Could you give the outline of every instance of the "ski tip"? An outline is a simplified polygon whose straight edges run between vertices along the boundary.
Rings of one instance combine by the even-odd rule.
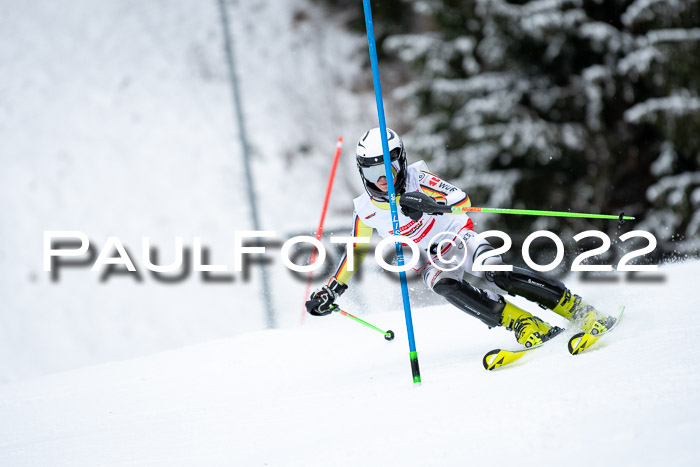
[[[582,340],[586,333],[580,332],[571,337],[567,345],[569,353],[572,355],[576,355],[582,350],[581,346]]]
[[[575,335],[569,340],[568,347],[569,353],[572,355],[577,355],[582,353],[595,344],[600,337],[606,333],[596,334],[597,335],[584,333],[583,332]]]
[[[483,358],[482,362],[485,369],[489,371],[493,370],[502,364],[503,360],[502,358],[499,365],[498,359],[498,355],[501,351],[501,349],[494,349],[486,354]]]

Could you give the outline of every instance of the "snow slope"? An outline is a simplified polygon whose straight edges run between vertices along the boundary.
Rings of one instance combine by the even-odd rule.
[[[698,465],[700,424],[700,327],[697,323],[699,261],[662,267],[662,282],[577,283],[574,288],[600,307],[612,308],[623,302],[629,308],[620,327],[590,352],[573,358],[562,345],[551,344],[512,367],[488,373],[481,366],[481,356],[492,347],[514,345],[513,337],[502,329],[491,330],[447,305],[413,310],[416,338],[424,384],[416,388],[411,382],[402,312],[374,313],[364,317],[379,327],[391,328],[398,334],[394,342],[386,342],[381,335],[339,315],[309,320],[307,327],[251,333],[145,357],[0,385],[0,465],[238,465],[253,466],[462,465],[685,466]],[[558,317],[541,310],[536,314],[561,325]]]
[[[265,328],[264,309],[256,270],[248,282],[237,273],[230,282],[205,283],[197,273],[173,285],[158,282],[140,266],[142,237],[149,236],[163,263],[172,261],[175,236],[183,236],[185,247],[191,247],[195,236],[200,236],[213,264],[232,265],[232,231],[252,229],[224,49],[222,28],[216,1],[67,0],[9,1],[0,16],[0,341],[0,381],[15,380],[96,363],[127,358]],[[357,74],[363,73],[356,47],[363,37],[350,35],[309,0],[227,2],[258,192],[262,228],[276,230],[281,239],[288,233],[316,228],[337,136],[354,141],[375,113],[372,93],[355,93]],[[120,238],[144,277],[139,283],[133,276],[114,276],[105,283],[89,267],[65,269],[55,283],[43,269],[42,251],[44,230],[79,230],[85,232],[98,252],[112,235]],[[339,211],[357,190],[343,190],[349,177],[358,184],[351,151],[345,150],[327,224],[350,215]],[[297,290],[280,261],[275,261],[273,303]],[[293,313],[280,306],[277,321],[282,326],[299,323],[302,289]]]

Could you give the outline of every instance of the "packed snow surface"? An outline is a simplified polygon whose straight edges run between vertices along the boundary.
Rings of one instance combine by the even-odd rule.
[[[362,316],[377,326],[394,330],[398,337],[393,341],[338,314],[309,320],[304,327],[251,333],[134,359],[0,385],[0,465],[233,465],[246,466],[471,465],[564,466],[615,465],[696,465],[700,451],[697,442],[700,425],[700,329],[697,318],[699,262],[661,267],[658,281],[634,282],[621,278],[615,283],[575,283],[574,288],[600,307],[611,310],[624,303],[628,307],[620,326],[586,354],[569,356],[564,338],[532,353],[512,366],[488,373],[481,366],[482,355],[491,348],[516,346],[511,334],[502,329],[491,330],[448,305],[414,309],[414,323],[423,384],[417,387],[411,381],[403,313],[399,309]],[[529,308],[552,323],[564,324],[558,317],[529,304]]]
[[[246,280],[233,272],[225,282],[205,283],[199,273],[186,274],[170,285],[157,280],[139,264],[142,237],[149,237],[163,264],[172,261],[176,236],[182,236],[188,249],[197,235],[210,253],[210,264],[226,264],[232,273],[233,232],[253,229],[247,201],[248,195],[225,55],[222,25],[216,1],[69,0],[63,1],[8,2],[0,17],[0,313],[0,383],[116,360],[120,360],[266,328],[266,322],[258,269]],[[262,0],[227,2],[247,130],[262,229],[277,231],[277,238],[312,232],[317,226],[337,138],[342,135],[346,141],[326,222],[326,232],[337,226],[350,230],[352,198],[363,190],[354,163],[353,143],[377,117],[372,94],[352,91],[358,76],[371,76],[361,66],[362,36],[342,31],[341,24],[305,0]],[[76,230],[86,233],[96,254],[113,235],[120,238],[144,280],[131,273],[101,281],[102,271],[91,273],[89,261],[81,268],[63,269],[55,282],[42,268],[43,231]],[[293,293],[303,294],[279,260],[275,259],[271,297],[274,305]],[[276,324],[281,327],[299,323],[300,303],[295,313],[279,313]]]

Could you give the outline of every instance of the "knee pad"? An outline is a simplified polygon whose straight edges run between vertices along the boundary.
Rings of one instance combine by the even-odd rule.
[[[548,278],[542,275],[532,271],[514,266],[512,271],[497,271],[492,274],[493,281],[497,286],[509,293],[514,295],[521,296],[542,306],[551,309],[555,308],[567,290],[565,286],[562,282]]]
[[[453,279],[447,278],[439,281],[433,288],[436,293],[442,296],[449,302],[468,314],[477,318],[490,327],[496,327],[501,325],[502,313],[505,306],[505,302],[502,297],[497,301],[489,298],[485,292],[472,286],[471,284]]]

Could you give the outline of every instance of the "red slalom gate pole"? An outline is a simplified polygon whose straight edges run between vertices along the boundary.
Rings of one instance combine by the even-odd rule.
[[[327,187],[319,225],[315,236],[319,242],[322,236],[324,223],[330,196],[334,179],[342,148],[343,138],[339,136],[336,146],[333,163]],[[312,270],[308,274],[308,279],[304,298],[304,302],[308,298],[310,290],[313,274]],[[317,254],[315,248],[308,263],[311,264],[315,261]],[[301,316],[301,323],[303,324],[305,319],[306,311],[304,306]]]

